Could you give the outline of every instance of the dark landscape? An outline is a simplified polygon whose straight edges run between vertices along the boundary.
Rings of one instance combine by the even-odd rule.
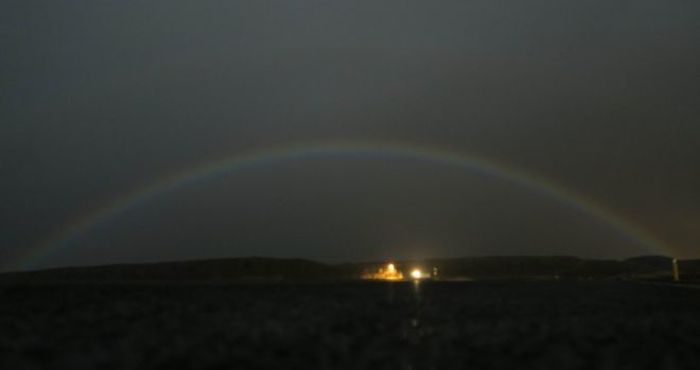
[[[0,274],[0,284],[83,283],[146,283],[235,282],[293,282],[352,281],[359,279],[364,274],[382,267],[385,262],[327,264],[305,259],[293,259],[248,257],[236,258],[149,263],[55,268],[28,272],[9,272]],[[620,280],[638,280],[670,282],[672,278],[673,259],[662,256],[641,256],[620,260],[589,259],[566,256],[500,256],[496,257],[477,257],[430,259],[418,261],[397,261],[398,266],[407,271],[415,267],[427,271],[437,268],[439,280],[585,280],[597,279]],[[686,282],[700,281],[700,260],[678,260],[680,277]]]
[[[49,285],[0,288],[0,369],[123,369],[128,368],[159,369],[183,368],[190,369],[468,369],[648,369],[653,370],[694,369],[700,360],[700,289],[629,282],[462,282],[340,283],[300,284],[86,285]]]
[[[667,261],[662,257],[646,257],[623,261],[607,261],[604,275],[591,278],[594,262],[561,257],[503,257],[442,260],[443,266],[469,266],[479,272],[473,281],[450,281],[450,277],[399,282],[367,281],[349,278],[349,271],[370,268],[376,264],[330,266],[309,261],[254,258],[63,269],[0,275],[0,369],[172,369],[466,369],[624,369],[677,370],[693,369],[700,361],[700,286],[687,282],[674,283],[660,271],[650,281],[634,280],[629,271],[650,275],[655,262]],[[519,273],[519,277],[497,275],[493,259]],[[553,276],[573,267],[584,275]],[[619,268],[614,275],[609,265]]]

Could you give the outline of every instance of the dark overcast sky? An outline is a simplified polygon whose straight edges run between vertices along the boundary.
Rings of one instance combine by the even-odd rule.
[[[0,7],[0,265],[4,267],[71,220],[133,188],[182,169],[250,150],[307,141],[395,141],[426,145],[501,161],[524,171],[534,172],[594,199],[672,245],[680,257],[700,257],[700,4],[696,0],[550,1],[36,1],[4,1]],[[333,261],[399,257],[458,256],[493,254],[571,254],[589,257],[621,257],[648,252],[605,225],[560,203],[512,184],[445,167],[383,158],[321,158],[309,161],[266,165],[170,193],[115,217],[53,254],[43,266],[249,255],[294,256]]]

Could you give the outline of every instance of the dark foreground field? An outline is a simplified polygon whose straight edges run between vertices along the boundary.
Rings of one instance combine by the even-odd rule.
[[[120,369],[131,368],[164,369],[188,368],[205,369],[521,369],[689,369],[700,369],[700,289],[636,283],[591,282],[509,283],[470,283],[424,282],[417,286],[412,283],[383,283],[147,286],[87,285],[0,287],[0,369]]]

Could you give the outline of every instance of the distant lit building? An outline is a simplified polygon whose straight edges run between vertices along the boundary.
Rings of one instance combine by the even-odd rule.
[[[403,280],[414,280],[437,279],[438,275],[438,268],[433,266],[432,270],[424,271],[418,267],[412,268],[406,277],[403,272],[397,268],[394,263],[388,263],[385,265],[378,268],[376,272],[367,272],[361,276],[363,279],[374,280],[400,281]]]
[[[404,280],[404,275],[393,263],[389,263],[385,266],[379,268],[376,272],[372,273],[367,273],[363,275],[363,279],[382,280],[390,280],[388,281]]]

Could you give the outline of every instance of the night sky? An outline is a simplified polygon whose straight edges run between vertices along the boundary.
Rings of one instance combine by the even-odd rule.
[[[259,255],[309,258],[328,262],[485,255],[562,254],[601,258],[620,258],[642,254],[671,254],[683,258],[700,257],[700,1],[672,1],[492,1],[19,1],[3,1],[0,11],[0,269]],[[618,216],[656,236],[668,246],[655,249],[566,203],[508,181],[434,163],[383,156],[315,156],[308,159],[272,161],[163,193],[111,217],[44,254],[46,240],[91,211],[163,177],[238,154],[283,146],[340,142],[422,145],[498,162],[544,178],[605,205]],[[41,261],[26,261],[31,253],[41,255]]]

